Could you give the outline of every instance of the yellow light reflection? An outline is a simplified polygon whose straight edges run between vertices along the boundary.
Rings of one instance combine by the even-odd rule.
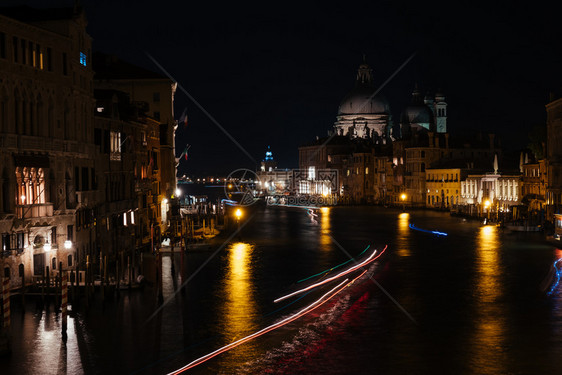
[[[397,251],[396,251],[399,256],[406,257],[411,256],[410,246],[409,241],[410,237],[409,220],[409,213],[401,213],[398,217],[398,228],[397,235],[398,233],[397,246]]]
[[[473,355],[476,373],[482,373],[486,371],[488,364],[493,363],[498,365],[506,363],[505,354],[502,350],[505,333],[505,320],[500,301],[502,293],[501,276],[502,270],[498,254],[500,247],[497,226],[481,226],[477,237],[476,262],[476,270],[477,274],[475,287],[476,291],[476,313],[475,320],[477,325],[473,337],[474,346]]]
[[[229,261],[228,274],[226,275],[225,286],[224,318],[223,316],[225,338],[228,343],[246,335],[254,328],[254,320],[256,313],[256,304],[253,292],[253,282],[251,278],[252,256],[253,246],[247,243],[239,242],[230,245],[228,249],[229,253]]]
[[[319,210],[322,214],[320,218],[321,227],[320,240],[320,245],[323,250],[330,250],[332,247],[332,240],[330,236],[331,232],[330,211],[330,207],[323,207]]]

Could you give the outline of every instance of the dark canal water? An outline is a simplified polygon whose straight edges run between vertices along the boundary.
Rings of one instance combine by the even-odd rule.
[[[164,257],[164,299],[168,301],[156,315],[157,299],[152,288],[124,293],[104,305],[98,301],[88,312],[78,308],[69,318],[67,343],[62,343],[59,316],[51,305],[46,312],[29,301],[24,312],[17,303],[12,316],[13,356],[0,360],[0,374],[166,374],[200,357],[292,314],[313,295],[307,295],[292,306],[288,300],[277,304],[272,301],[286,292],[296,281],[348,260],[346,253],[357,255],[369,245],[379,248],[388,243],[389,249],[371,269],[375,281],[363,278],[311,313],[298,320],[222,354],[186,372],[196,374],[393,374],[415,373],[482,374],[558,374],[562,355],[562,287],[547,295],[554,277],[553,262],[562,256],[562,251],[541,242],[541,236],[534,234],[513,234],[491,226],[483,226],[441,213],[426,211],[401,212],[397,210],[369,207],[338,207],[321,210],[315,224],[304,210],[293,208],[258,208],[238,237],[215,255],[180,292],[179,255]],[[192,275],[215,252],[204,248],[186,255],[187,275]],[[411,230],[407,224],[448,233],[447,238]],[[176,273],[171,274],[173,260]]]

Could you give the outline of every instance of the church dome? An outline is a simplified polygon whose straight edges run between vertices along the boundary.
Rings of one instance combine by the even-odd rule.
[[[430,124],[433,120],[433,114],[430,108],[425,105],[420,105],[410,104],[405,110],[402,114],[401,121],[403,123],[415,124],[416,123],[425,123]]]
[[[343,99],[339,106],[338,115],[370,114],[390,114],[390,111],[388,103],[385,98],[379,95],[372,97],[375,90],[374,88],[364,87],[356,87]]]
[[[359,66],[355,88],[347,94],[340,104],[337,115],[373,114],[390,114],[390,111],[388,103],[385,98],[380,95],[373,96],[375,89],[372,76],[372,70],[366,62],[364,62]]]
[[[431,124],[433,121],[433,113],[431,109],[423,102],[427,102],[427,96],[424,101],[419,90],[416,86],[412,94],[411,104],[406,108],[402,114],[401,119],[402,124]]]

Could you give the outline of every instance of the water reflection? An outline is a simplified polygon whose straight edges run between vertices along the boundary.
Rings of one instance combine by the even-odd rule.
[[[410,246],[409,241],[410,237],[409,220],[409,213],[399,213],[398,219],[397,242],[397,254],[402,257],[407,257],[411,256]]]
[[[503,291],[501,282],[502,268],[499,257],[500,243],[497,227],[488,225],[479,228],[476,246],[476,281],[475,285],[476,291],[475,296],[476,304],[475,319],[476,327],[474,335],[474,352],[472,356],[477,372],[487,371],[493,363],[497,373],[505,373],[505,356],[504,343],[506,332],[505,315],[500,301]]]
[[[331,229],[331,216],[330,218],[331,208],[329,207],[323,207],[320,209],[321,215],[320,220],[321,224],[321,228],[320,245],[323,250],[329,250],[332,248]]]
[[[228,260],[228,271],[225,281],[225,294],[224,313],[223,320],[225,324],[224,329],[224,335],[228,343],[246,335],[253,327],[255,323],[256,309],[256,303],[254,295],[254,287],[252,279],[252,263],[253,245],[241,242],[237,242],[230,245],[228,249],[229,253]]]

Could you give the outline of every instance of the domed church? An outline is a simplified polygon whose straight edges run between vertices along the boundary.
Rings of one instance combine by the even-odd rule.
[[[446,133],[447,129],[446,104],[444,96],[439,92],[436,94],[434,100],[428,93],[423,100],[421,93],[416,84],[412,94],[411,102],[401,115],[400,123],[401,137],[403,138],[407,137],[414,131],[425,129],[429,131],[440,133]]]
[[[372,139],[377,143],[381,142],[385,144],[390,127],[391,121],[391,113],[388,103],[384,97],[376,92],[376,87],[374,86],[372,70],[363,58],[363,63],[359,66],[355,86],[345,97],[340,104],[334,128],[337,135],[348,136],[351,138],[357,138]]]

